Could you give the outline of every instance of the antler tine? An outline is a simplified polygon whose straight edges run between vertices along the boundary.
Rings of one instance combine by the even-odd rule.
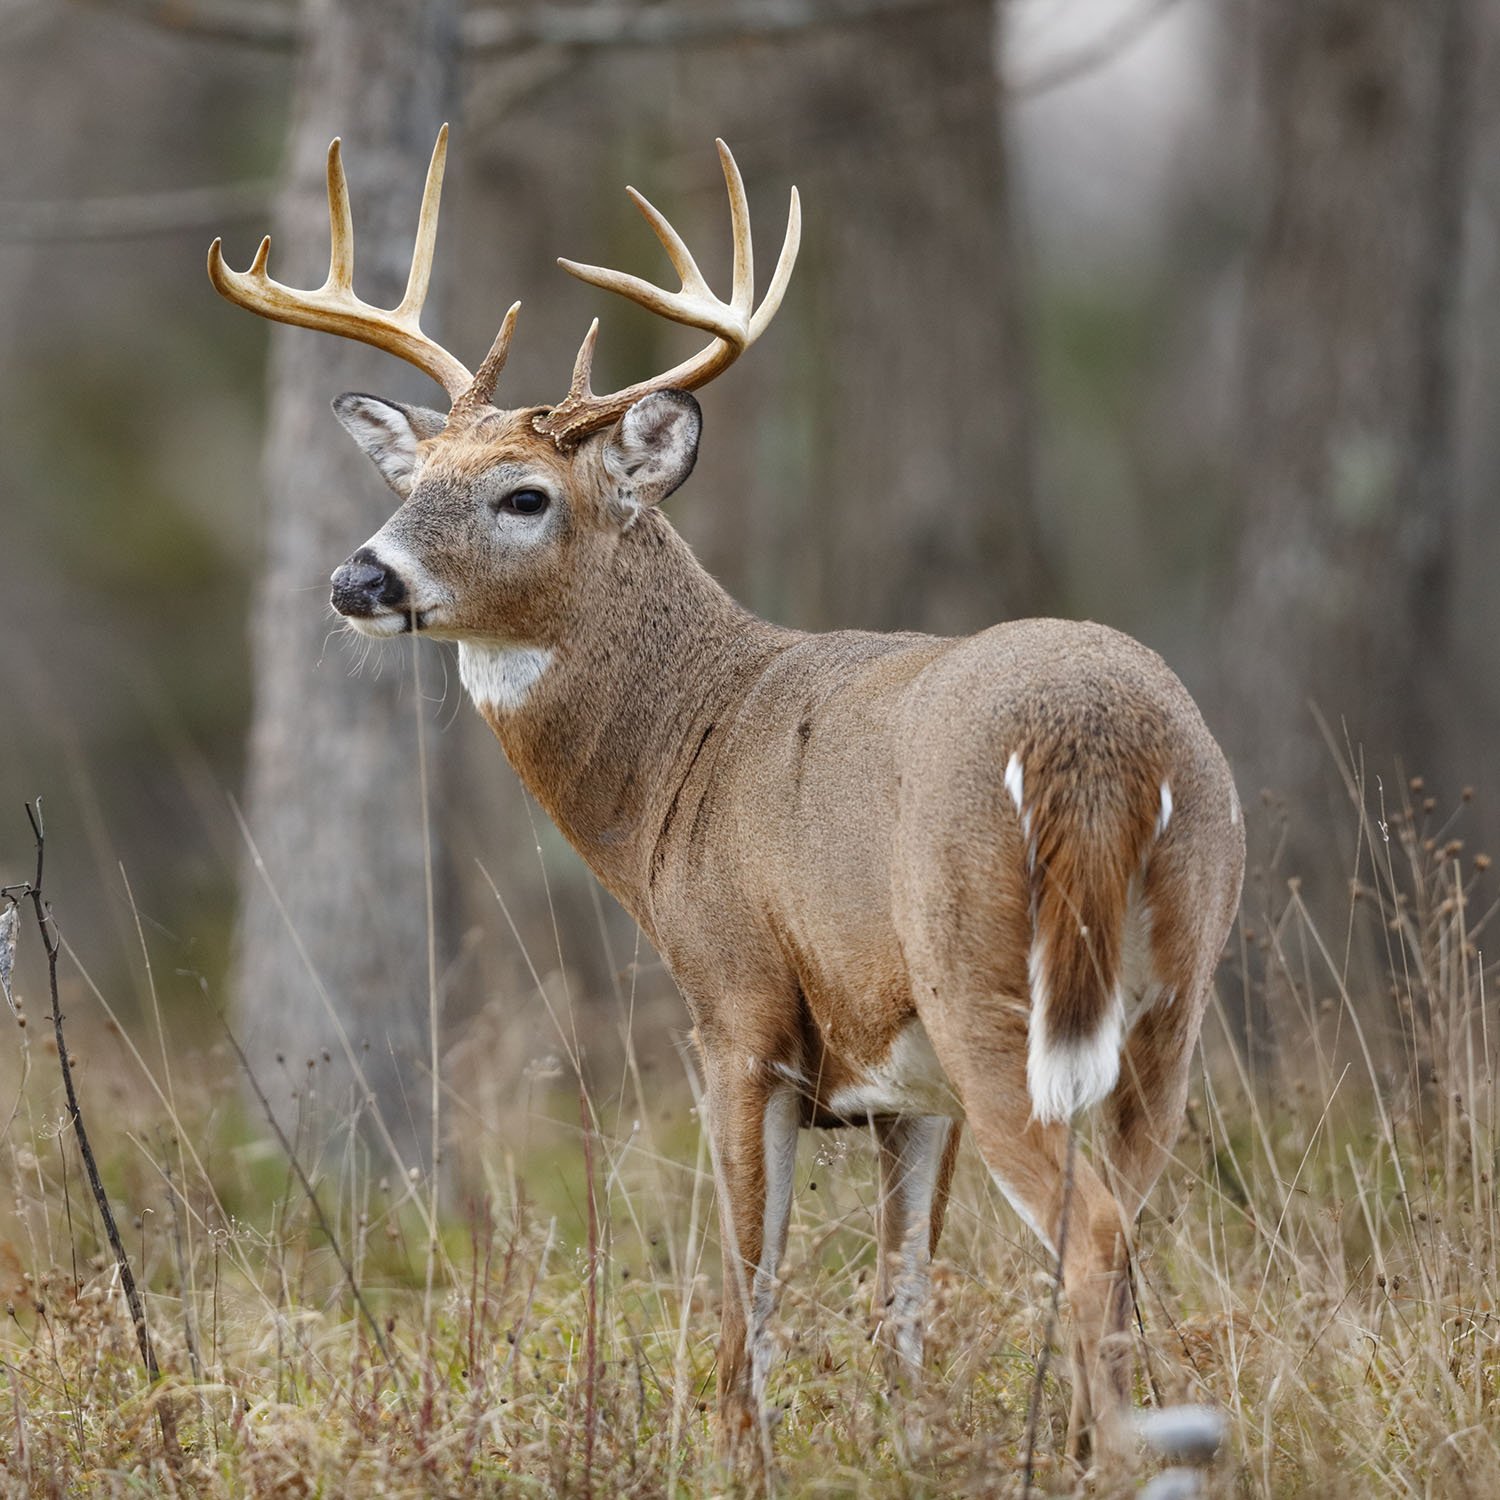
[[[352,291],[354,260],[354,246],[352,216],[347,184],[341,158],[341,138],[335,136],[328,149],[326,167],[327,191],[330,226],[330,265],[325,287],[331,290]]]
[[[327,167],[331,249],[329,275],[322,288],[298,291],[279,283],[267,273],[270,239],[263,239],[247,272],[235,272],[224,262],[221,240],[215,239],[208,253],[208,271],[214,286],[225,298],[259,315],[277,321],[337,334],[386,350],[431,375],[456,403],[474,384],[474,375],[453,355],[421,331],[420,315],[430,278],[446,147],[446,125],[440,133],[429,168],[406,294],[396,309],[378,309],[360,300],[353,292],[353,229],[339,139],[330,144]]]
[[[400,315],[419,315],[427,296],[434,259],[441,196],[445,172],[448,136],[448,126],[445,122],[440,128],[430,161],[424,187],[412,260],[406,291],[397,310]]]
[[[521,304],[518,300],[511,305],[491,346],[468,388],[454,401],[449,419],[449,427],[460,425],[469,420],[477,409],[489,403],[506,362]]]
[[[800,246],[801,224],[800,196],[797,188],[793,186],[790,192],[790,202],[787,228],[783,244],[771,282],[759,307],[750,319],[749,341],[754,342],[761,334],[779,309],[792,273]]]
[[[708,331],[727,339],[739,338],[744,332],[730,316],[733,310],[706,290],[704,295],[694,296],[685,291],[669,292],[631,274],[560,258],[556,263],[578,279],[622,296],[669,320]]]
[[[741,174],[729,148],[721,138],[716,138],[715,144],[719,154],[730,202],[733,239],[733,272],[731,304],[747,323],[753,311],[754,293],[753,246],[747,199]]]
[[[600,323],[596,316],[592,321],[576,355],[568,396],[592,399],[591,380],[592,364]]]
[[[748,205],[741,176],[728,146],[717,141],[730,204],[734,249],[733,289],[728,303],[713,294],[683,241],[664,216],[632,188],[629,194],[657,235],[682,280],[682,289],[673,293],[625,272],[559,259],[559,265],[579,279],[625,297],[670,320],[715,334],[714,341],[688,360],[659,375],[605,396],[596,396],[588,389],[588,371],[598,322],[585,339],[567,395],[559,405],[534,417],[532,425],[562,447],[614,421],[641,397],[661,389],[699,389],[728,367],[762,333],[781,304],[800,245],[800,199],[793,188],[786,236],[771,286],[759,309],[754,308],[753,252]]]
[[[628,185],[626,192],[653,230],[681,279],[683,289],[711,298],[712,292],[687,246],[670,222],[644,195]]]

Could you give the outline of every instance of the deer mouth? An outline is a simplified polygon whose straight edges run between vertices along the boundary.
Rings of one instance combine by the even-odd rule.
[[[427,628],[427,612],[408,610],[386,610],[376,613],[368,613],[340,608],[336,602],[334,607],[349,626],[362,635],[377,638],[384,638],[411,633],[421,633]]]

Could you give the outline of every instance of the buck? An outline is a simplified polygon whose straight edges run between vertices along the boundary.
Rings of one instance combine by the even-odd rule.
[[[268,277],[266,239],[247,272],[229,270],[215,240],[209,274],[222,295],[259,315],[365,341],[418,366],[447,391],[448,414],[353,393],[337,398],[335,413],[403,502],[383,527],[332,574],[332,607],[367,637],[418,633],[457,642],[462,682],[527,787],[665,958],[693,1017],[717,1179],[725,1271],[718,1381],[721,1427],[732,1448],[760,1427],[799,1127],[862,1125],[879,1143],[877,1334],[896,1380],[916,1379],[923,1359],[923,1307],[963,1121],[998,1188],[1058,1261],[1075,1328],[1071,1445],[1118,1430],[1131,1385],[1129,1253],[1133,1226],[1182,1123],[1193,1047],[1241,886],[1244,832],[1229,769],[1189,695],[1157,654],[1104,626],[1037,619],[999,625],[969,638],[779,629],[739,607],[700,565],[660,509],[693,470],[701,428],[694,391],[722,372],[767,329],[789,281],[801,233],[797,191],[770,289],[756,307],[748,204],[732,154],[719,142],[734,231],[732,296],[717,299],[676,230],[631,189],[683,283],[672,293],[618,271],[560,261],[575,276],[712,336],[702,351],[661,375],[604,396],[591,391],[594,320],[560,403],[505,410],[492,400],[516,324],[516,303],[476,373],[420,331],[446,153],[445,126],[429,167],[407,292],[397,309],[377,310],[354,296],[351,213],[337,139],[327,157],[333,258],[322,289],[295,292]],[[1093,1159],[1071,1146],[1079,1115],[1100,1111]]]

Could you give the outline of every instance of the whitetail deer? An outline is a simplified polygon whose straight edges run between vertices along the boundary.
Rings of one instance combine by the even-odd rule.
[[[522,780],[666,959],[695,1020],[717,1173],[726,1271],[718,1371],[721,1416],[730,1443],[757,1428],[772,1343],[768,1327],[787,1233],[798,1127],[869,1124],[880,1146],[878,1332],[897,1376],[920,1371],[928,1264],[941,1230],[960,1123],[966,1120],[995,1183],[1061,1263],[1075,1327],[1074,1439],[1128,1403],[1129,1234],[1181,1124],[1193,1045],[1240,890],[1244,835],[1230,771],[1186,691],[1155,653],[1101,625],[1030,619],[964,638],[782,630],[745,612],[701,567],[658,508],[692,471],[701,425],[693,396],[763,333],[786,289],[800,239],[798,195],[769,292],[755,307],[748,210],[737,166],[719,143],[734,225],[733,295],[720,302],[671,225],[631,190],[684,284],[673,294],[618,272],[561,261],[572,274],[713,336],[700,353],[658,377],[602,397],[589,389],[595,321],[560,404],[509,410],[491,404],[517,318],[514,305],[476,374],[420,332],[447,143],[444,129],[429,168],[408,292],[394,311],[371,309],[352,293],[352,229],[337,140],[327,161],[333,248],[329,280],[316,292],[292,291],[267,277],[267,241],[245,274],[229,270],[215,241],[208,269],[221,294],[261,315],[361,339],[415,364],[447,389],[449,414],[346,393],[334,410],[404,503],[333,575],[333,607],[366,636],[420,632],[457,642],[462,680]],[[1103,1104],[1097,1166],[1069,1149],[1075,1115]]]

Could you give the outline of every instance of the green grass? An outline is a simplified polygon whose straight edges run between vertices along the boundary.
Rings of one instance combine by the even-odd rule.
[[[710,1428],[720,1287],[711,1180],[688,1089],[595,1104],[589,1140],[597,1216],[593,1239],[577,1089],[562,1079],[453,1104],[448,1124],[461,1139],[443,1221],[428,1231],[426,1182],[400,1180],[343,1131],[302,1144],[332,1241],[281,1153],[238,1108],[230,1061],[220,1052],[170,1058],[174,1120],[125,1042],[77,995],[68,1007],[86,1111],[146,1303],[165,1379],[150,1390],[60,1107],[57,1063],[31,1021],[0,1068],[5,1198],[0,1207],[0,1469],[7,1493],[77,1495],[708,1495],[734,1491]],[[1138,1400],[1211,1402],[1227,1414],[1230,1438],[1211,1480],[1218,1496],[1500,1494],[1500,1354],[1495,1035],[1485,1003],[1486,874],[1410,807],[1365,845],[1349,934],[1317,928],[1294,885],[1263,879],[1279,902],[1231,945],[1220,988],[1254,1001],[1274,1025],[1273,1067],[1251,1084],[1214,1009],[1185,1130],[1138,1231]],[[967,1144],[935,1276],[926,1390],[888,1399],[869,1332],[874,1150],[855,1130],[803,1137],[772,1384],[776,1493],[823,1496],[1019,1495],[1027,1408],[1051,1326],[1052,1265],[997,1196]],[[1043,1493],[1133,1493],[1140,1474],[1078,1474],[1061,1459],[1069,1395],[1060,1354],[1041,1390],[1038,1484]],[[1385,955],[1363,981],[1351,953]],[[176,1452],[163,1446],[161,1412],[174,1417]]]

